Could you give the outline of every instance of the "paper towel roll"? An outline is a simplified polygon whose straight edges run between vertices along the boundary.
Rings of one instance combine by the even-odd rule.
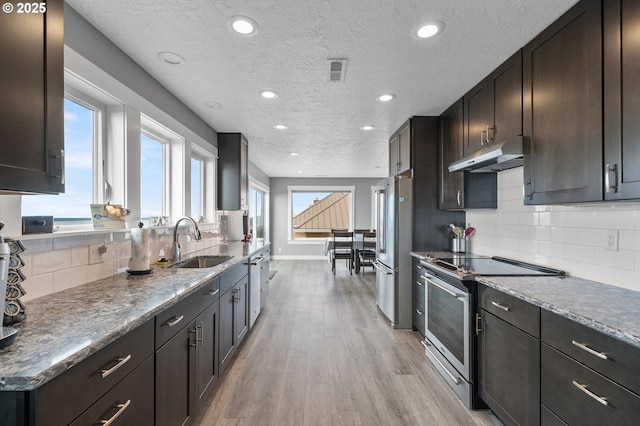
[[[149,244],[150,238],[150,229],[136,228],[131,229],[131,256],[128,264],[128,268],[133,271],[142,271],[150,269],[150,264],[149,260],[150,256],[150,248]]]
[[[243,239],[243,211],[228,211],[228,241],[239,241]]]

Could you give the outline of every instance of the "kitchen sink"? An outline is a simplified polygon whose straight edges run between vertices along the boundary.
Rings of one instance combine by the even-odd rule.
[[[216,266],[221,264],[233,258],[233,256],[227,255],[200,255],[174,264],[172,267],[179,268],[207,268]]]

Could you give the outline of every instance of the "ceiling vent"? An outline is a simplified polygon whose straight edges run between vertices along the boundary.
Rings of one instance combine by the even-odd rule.
[[[345,78],[347,59],[329,59],[329,82],[343,82]]]

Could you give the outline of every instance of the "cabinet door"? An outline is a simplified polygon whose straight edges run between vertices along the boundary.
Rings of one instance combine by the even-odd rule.
[[[245,276],[236,286],[236,297],[235,301],[236,303],[234,315],[235,341],[234,343],[236,346],[243,340],[247,333],[249,328],[249,301],[248,297],[249,293],[249,283],[248,276]]]
[[[217,210],[239,210],[246,209],[248,202],[248,141],[241,133],[218,133],[218,157]]]
[[[604,198],[608,200],[640,198],[640,124],[640,84],[637,77],[640,73],[640,40],[636,35],[640,20],[640,2],[632,0],[611,0],[604,3],[604,95],[605,163]]]
[[[485,311],[480,309],[482,319],[482,329],[478,337],[478,371],[479,395],[506,425],[540,425],[540,341],[515,327]]]
[[[155,390],[156,400],[155,413],[156,425],[161,426],[165,425],[171,426],[184,424],[193,414],[193,385],[195,378],[194,362],[195,356],[195,326],[192,324],[185,327],[159,349],[156,353],[156,375]]]
[[[448,165],[463,157],[463,131],[464,127],[463,118],[463,102],[461,98],[441,115],[440,124],[440,150],[441,154],[440,159],[440,193],[439,208],[447,210],[464,208],[464,195],[463,190],[464,176],[463,172],[448,172]]]
[[[602,77],[601,2],[597,0],[585,0],[580,2],[525,47],[523,51],[524,122],[524,133],[530,141],[530,146],[525,147],[524,166],[525,204],[540,204],[596,201],[602,199],[603,162],[602,147]]]
[[[218,333],[219,323],[219,302],[216,301],[195,319],[197,346],[195,356],[195,375],[196,397],[199,402],[205,395],[207,390],[211,389],[219,379],[218,368],[218,341],[219,337]]]
[[[219,369],[221,374],[223,372],[231,359],[235,349],[235,334],[234,329],[235,309],[236,303],[235,301],[236,293],[234,292],[235,286],[223,294],[220,298],[220,317],[219,340]]]
[[[3,42],[0,49],[5,60],[0,62],[0,92],[2,96],[0,103],[0,190],[46,193],[61,193],[64,189],[63,56],[63,0],[48,0],[46,4],[46,14],[36,13],[0,13],[0,38]]]
[[[491,88],[487,80],[484,80],[468,92],[464,97],[464,140],[463,155],[466,156],[484,147],[488,142],[487,131],[491,118],[491,106],[489,103],[492,97],[489,92]]]
[[[411,169],[411,119],[404,124],[398,132],[398,139],[399,143],[398,150],[398,167],[397,174],[401,174]]]
[[[398,133],[394,133],[389,141],[389,177],[392,177],[396,175],[398,171],[399,153],[399,137]]]
[[[240,148],[240,205],[242,210],[249,210],[249,195],[248,172],[248,142],[246,138],[242,135],[241,139]]]
[[[522,135],[522,113],[523,109],[522,98],[522,51],[518,50],[515,54],[493,72],[488,79],[490,100],[489,127],[487,136],[490,143],[499,143],[514,136]]]

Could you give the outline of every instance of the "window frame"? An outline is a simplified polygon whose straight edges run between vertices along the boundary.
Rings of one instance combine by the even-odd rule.
[[[323,185],[303,186],[295,185],[287,186],[288,196],[287,231],[287,244],[325,244],[326,238],[293,238],[292,232],[293,216],[293,193],[298,192],[347,192],[351,193],[349,211],[349,230],[353,230],[355,221],[355,205],[356,187],[348,185],[339,185],[337,186]]]

